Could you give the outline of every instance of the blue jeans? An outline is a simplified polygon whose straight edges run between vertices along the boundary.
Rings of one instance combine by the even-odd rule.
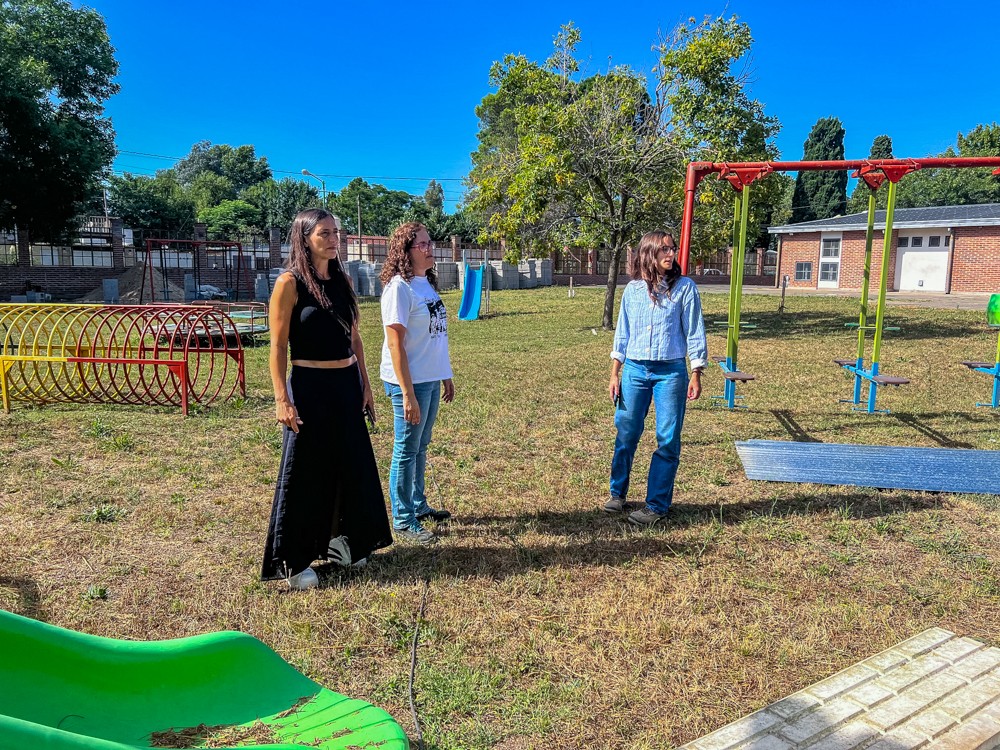
[[[621,387],[621,400],[615,414],[617,433],[611,470],[610,495],[622,498],[627,496],[634,455],[642,433],[651,402],[655,404],[657,449],[652,455],[647,483],[646,503],[654,512],[665,513],[671,505],[680,452],[680,440],[687,399],[688,376],[684,359],[648,361],[626,359],[622,370]]]
[[[420,411],[420,422],[416,425],[408,423],[404,417],[402,388],[397,385],[384,381],[385,391],[392,401],[394,414],[394,445],[389,477],[389,488],[394,528],[399,529],[419,528],[418,515],[429,513],[425,490],[426,450],[432,436],[432,431],[439,409],[441,385],[440,380],[414,384],[414,392]]]

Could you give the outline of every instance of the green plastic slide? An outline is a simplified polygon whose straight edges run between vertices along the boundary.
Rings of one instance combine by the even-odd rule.
[[[0,750],[126,750],[151,747],[225,746],[296,750],[305,746],[336,750],[359,748],[406,750],[410,746],[404,732],[388,713],[365,702],[326,690],[291,667],[269,647],[251,636],[234,631],[156,642],[135,642],[103,638],[67,630],[0,610]]]

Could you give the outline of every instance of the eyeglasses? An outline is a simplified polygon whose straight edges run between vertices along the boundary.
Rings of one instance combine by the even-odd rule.
[[[414,242],[411,246],[412,249],[425,251],[430,250],[434,250],[436,246],[434,242],[430,241],[431,242]]]
[[[660,247],[662,251],[670,253],[676,253],[678,248],[674,245],[664,245]]]

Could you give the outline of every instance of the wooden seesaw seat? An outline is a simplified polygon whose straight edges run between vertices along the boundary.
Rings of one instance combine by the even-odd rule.
[[[863,378],[868,379],[879,385],[897,387],[911,382],[908,378],[883,374],[880,374],[872,376],[866,373],[856,373]],[[836,358],[832,361],[838,366],[851,368],[853,373],[857,360],[849,358]]]
[[[730,371],[725,369],[724,364],[726,360],[726,357],[718,356],[712,356],[711,359],[718,364],[723,367],[723,375],[724,379],[729,381],[744,382],[755,380],[755,376],[738,370]]]
[[[889,386],[897,386],[910,383],[909,379],[904,377],[887,375],[880,375],[871,376],[872,381],[880,385]]]

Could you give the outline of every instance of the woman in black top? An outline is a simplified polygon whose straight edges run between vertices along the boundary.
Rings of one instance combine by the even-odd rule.
[[[342,231],[339,220],[321,208],[299,212],[291,226],[288,271],[278,278],[269,304],[270,370],[275,395],[277,419],[283,426],[283,449],[264,555],[262,579],[286,578],[293,589],[315,588],[319,581],[310,564],[317,559],[331,560],[342,565],[360,567],[371,552],[392,542],[384,498],[364,415],[374,419],[374,402],[364,361],[364,352],[358,328],[358,306],[354,292],[338,258]],[[291,351],[291,373],[286,382],[289,347]]]

